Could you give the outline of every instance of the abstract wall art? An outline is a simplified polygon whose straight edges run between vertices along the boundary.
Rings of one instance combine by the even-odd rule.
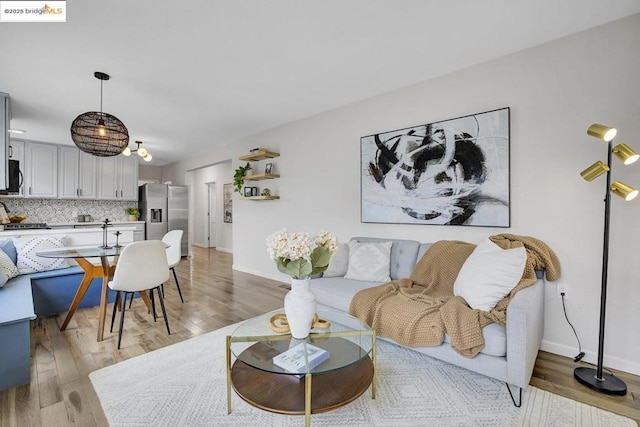
[[[510,227],[510,221],[510,122],[510,111],[508,107],[477,114],[368,136],[361,138],[361,221],[365,223],[391,223],[483,226],[492,227]]]

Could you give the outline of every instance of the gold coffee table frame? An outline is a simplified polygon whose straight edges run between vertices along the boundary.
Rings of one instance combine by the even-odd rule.
[[[232,354],[231,347],[232,343],[238,343],[282,341],[289,341],[293,338],[290,333],[282,334],[274,334],[247,336],[238,336],[228,335],[226,338],[226,363],[227,385],[227,403],[228,415],[232,410],[231,404],[232,372]],[[310,332],[309,339],[341,338],[370,336],[372,341],[370,353],[373,369],[373,374],[371,382],[371,389],[372,399],[376,399],[376,333],[375,329],[363,329],[363,330]],[[310,427],[311,411],[312,379],[314,374],[311,372],[304,373],[304,390],[305,390],[304,403],[305,426]],[[290,375],[274,370],[272,374]],[[339,370],[351,365],[346,363],[342,368],[337,368],[334,370]],[[322,375],[322,371],[316,374]],[[320,315],[322,318],[322,311]]]

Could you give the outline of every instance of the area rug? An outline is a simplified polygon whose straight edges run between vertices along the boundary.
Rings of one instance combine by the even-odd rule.
[[[523,394],[522,408],[515,408],[503,383],[398,346],[379,340],[378,347],[377,397],[372,401],[370,390],[350,404],[330,412],[311,415],[312,426],[377,426],[637,426],[633,420],[529,386]],[[304,425],[304,417],[273,414],[250,406],[233,393],[232,414],[227,414],[226,398],[225,339],[238,325],[231,326],[136,357],[91,373],[90,377],[110,426],[241,426],[280,427]]]

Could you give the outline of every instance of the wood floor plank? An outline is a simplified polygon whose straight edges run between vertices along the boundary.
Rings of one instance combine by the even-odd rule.
[[[78,309],[65,332],[58,330],[66,313],[34,320],[31,325],[32,383],[0,392],[0,427],[93,425],[108,426],[98,398],[90,382],[89,374],[96,370],[220,328],[255,316],[282,306],[284,296],[288,290],[286,284],[232,270],[232,255],[215,249],[193,248],[192,257],[183,259],[176,269],[185,301],[181,302],[172,277],[165,285],[165,300],[171,331],[168,336],[162,317],[155,320],[138,298],[126,312],[121,350],[116,349],[119,317],[115,321],[114,333],[108,332],[112,305],[108,306],[108,316],[104,342],[97,342],[98,307]],[[574,364],[572,359],[540,351],[531,382],[533,386],[632,418],[640,422],[640,377],[623,373],[615,373],[628,384],[629,393],[621,398],[598,394],[578,383],[573,377]]]

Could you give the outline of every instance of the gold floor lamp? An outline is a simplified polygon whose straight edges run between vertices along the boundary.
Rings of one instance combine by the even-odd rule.
[[[627,387],[623,381],[612,374],[603,372],[604,335],[605,327],[606,298],[608,270],[608,261],[611,195],[612,193],[628,201],[632,200],[639,194],[637,190],[619,181],[611,182],[611,165],[612,155],[627,165],[636,162],[640,156],[633,150],[625,144],[619,144],[614,147],[612,142],[617,133],[616,129],[599,124],[592,124],[586,134],[603,140],[608,143],[608,155],[606,164],[599,160],[580,173],[583,179],[590,182],[601,175],[606,173],[606,183],[603,250],[601,291],[599,338],[597,368],[579,367],[574,370],[574,377],[581,383],[596,391],[611,395],[626,395]]]

